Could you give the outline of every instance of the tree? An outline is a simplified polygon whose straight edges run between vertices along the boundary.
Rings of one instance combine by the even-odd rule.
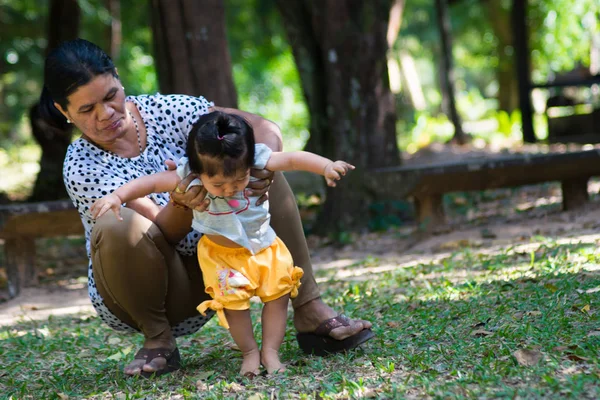
[[[332,191],[329,187],[319,224],[322,229],[342,231],[353,227],[364,226],[368,217],[367,209],[370,195],[363,182],[368,178],[368,168],[397,165],[400,161],[395,128],[395,104],[389,86],[386,55],[388,48],[386,37],[392,0],[352,1],[325,0],[321,1],[295,1],[277,0],[278,5],[301,78],[303,91],[310,113],[310,138],[306,148],[334,159],[345,159],[356,165],[357,169]]]
[[[71,141],[73,127],[65,123],[60,127],[51,127],[39,118],[39,104],[35,103],[30,110],[30,120],[33,136],[40,145],[42,152],[40,163],[40,170],[28,201],[38,201],[51,200],[67,197],[62,178],[62,167],[67,148]],[[80,18],[80,9],[76,0],[51,0],[48,18],[48,44],[46,50],[46,54],[61,42],[65,40],[75,39],[78,35]]]
[[[160,89],[163,93],[175,93],[195,95],[201,95],[220,106],[237,107],[237,96],[232,77],[231,61],[227,43],[224,5],[222,0],[195,1],[191,0],[151,0],[152,26],[155,50],[155,61]]]

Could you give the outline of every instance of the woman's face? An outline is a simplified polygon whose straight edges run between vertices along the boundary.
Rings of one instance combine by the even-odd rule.
[[[55,106],[73,123],[77,126],[87,138],[102,147],[109,147],[126,134],[132,123],[131,119],[127,117],[125,103],[125,94],[120,81],[109,72],[95,77],[88,83],[80,87],[67,98],[69,102],[66,111],[55,102]]]

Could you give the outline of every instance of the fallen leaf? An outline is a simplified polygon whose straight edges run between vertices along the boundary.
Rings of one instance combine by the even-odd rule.
[[[552,293],[556,293],[554,292],[558,291],[558,287],[550,283],[547,283],[543,286],[547,289]]]
[[[586,304],[585,306],[581,308],[581,311],[587,314],[591,313],[590,312],[590,308],[591,309],[589,304]]]
[[[120,338],[116,337],[111,337],[108,341],[109,344],[114,345],[120,343],[121,343],[122,340]]]
[[[255,393],[246,398],[249,400],[262,400],[266,398],[262,395],[263,394],[258,393]]]
[[[205,380],[207,379],[214,374],[214,371],[210,370],[206,371],[203,371],[198,374],[198,379],[201,380]]]
[[[526,312],[526,315],[531,316],[537,316],[542,315],[542,312],[541,311],[533,310],[535,311],[530,311]]]
[[[491,335],[493,335],[493,332],[484,330],[473,330],[470,335],[476,337],[485,337]]]
[[[570,354],[566,355],[566,357],[567,359],[578,362],[584,361],[588,361],[589,359],[589,358],[581,356],[579,356],[575,354]]]
[[[562,352],[567,350],[570,348],[567,346],[557,346],[552,349],[553,350],[557,352]]]
[[[488,318],[487,320],[471,325],[472,328],[484,327],[491,319],[492,318]]]
[[[392,328],[397,328],[400,324],[398,322],[394,321],[391,321],[387,322],[387,325]]]
[[[534,350],[521,349],[514,352],[513,355],[516,359],[519,364],[523,366],[534,366],[540,361],[542,357],[542,353],[538,351]]]
[[[589,289],[584,292],[590,294],[591,293],[600,292],[600,287],[596,287],[596,288]]]
[[[600,331],[596,330],[592,331],[587,334],[588,337],[599,336],[600,336]]]
[[[523,312],[515,312],[517,313],[513,314],[513,318],[516,320],[521,320],[523,318],[524,314]]]
[[[61,400],[65,400],[69,399],[69,396],[63,393],[57,393],[57,395]]]
[[[227,386],[230,392],[240,392],[244,390],[244,387],[241,385],[235,382],[233,382],[228,385]]]

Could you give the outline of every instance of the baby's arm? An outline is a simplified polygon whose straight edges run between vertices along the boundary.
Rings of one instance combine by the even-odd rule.
[[[356,168],[347,162],[339,160],[335,162],[326,158],[313,153],[301,151],[295,152],[273,152],[266,165],[266,169],[274,171],[290,171],[297,170],[310,172],[324,176],[328,185],[334,187],[336,186],[335,180],[341,180],[341,176],[344,176],[348,170],[352,170]]]
[[[112,209],[118,219],[122,220],[120,213],[121,205],[135,199],[143,197],[153,193],[159,193],[171,191],[176,187],[180,180],[175,170],[171,170],[157,173],[138,178],[123,185],[110,194],[96,201],[90,209],[93,218],[96,219],[105,214],[108,210]]]

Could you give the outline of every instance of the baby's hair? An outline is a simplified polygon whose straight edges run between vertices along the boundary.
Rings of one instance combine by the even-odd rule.
[[[219,174],[226,176],[233,176],[240,170],[250,168],[253,164],[255,152],[255,140],[253,130],[249,123],[239,115],[215,111],[200,117],[190,132],[187,144],[187,152],[190,168],[193,172],[200,174],[206,174],[210,177]]]

